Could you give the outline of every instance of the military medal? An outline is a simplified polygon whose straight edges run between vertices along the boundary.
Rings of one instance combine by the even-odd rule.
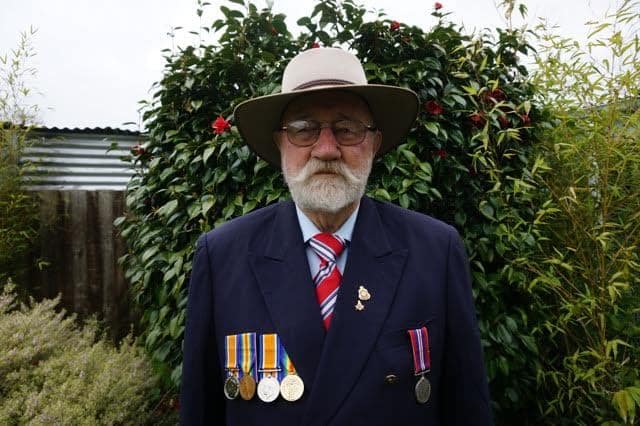
[[[240,342],[239,355],[240,367],[242,375],[239,381],[239,393],[243,400],[251,400],[255,394],[256,388],[256,381],[254,376],[257,372],[255,367],[256,347],[256,333],[243,333],[238,336],[239,344]]]
[[[371,296],[367,289],[363,286],[359,286],[358,295],[358,299],[362,301],[366,301],[370,299],[372,297]]]
[[[281,380],[280,387],[280,394],[286,401],[293,402],[299,400],[302,396],[304,392],[304,383],[300,377],[296,372],[295,368],[282,344],[280,352],[281,356],[281,365],[284,372],[286,372],[286,376]]]
[[[258,397],[264,402],[272,402],[276,400],[280,392],[280,384],[277,377],[279,369],[278,365],[279,361],[279,344],[277,334],[263,334],[261,337],[261,348],[260,352],[261,356],[260,365],[261,367],[259,371],[261,375],[257,388]]]
[[[423,404],[429,400],[431,393],[431,385],[429,381],[424,375],[430,371],[430,353],[428,331],[426,327],[421,327],[423,328],[408,330],[411,343],[414,366],[414,374],[419,377],[414,389],[417,402]]]
[[[237,357],[237,335],[227,335],[225,341],[225,357],[226,355],[225,368],[228,376],[225,381],[223,389],[225,397],[230,400],[236,399],[239,393],[240,385],[237,375],[238,370]]]

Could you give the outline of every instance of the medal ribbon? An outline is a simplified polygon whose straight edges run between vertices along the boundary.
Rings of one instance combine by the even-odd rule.
[[[296,374],[296,370],[294,366],[283,345],[280,343],[280,363],[282,370],[279,375],[280,381],[284,376],[289,374],[294,375]]]
[[[237,335],[226,335],[225,347],[226,361],[225,363],[226,369],[230,374],[234,374],[238,369],[238,354]]]
[[[243,333],[237,336],[237,338],[240,343],[239,351],[240,359],[239,358],[242,375],[252,375],[255,381],[257,378],[257,372],[255,367],[256,345],[256,333]]]
[[[274,373],[278,371],[279,355],[279,339],[277,334],[263,334],[261,337],[261,363],[260,367],[261,373],[261,377],[264,377],[270,373]]]
[[[416,375],[430,371],[430,352],[428,332],[427,327],[421,327],[423,328],[409,330],[407,331],[411,341],[414,366],[414,371]]]

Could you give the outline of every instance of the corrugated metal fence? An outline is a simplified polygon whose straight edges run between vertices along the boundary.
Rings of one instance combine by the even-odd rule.
[[[110,129],[37,129],[32,134],[33,144],[25,150],[22,160],[32,162],[35,167],[25,177],[29,189],[46,189],[123,190],[133,174],[133,170],[119,158],[130,153],[131,148],[142,141],[142,137],[134,132]],[[113,142],[119,146],[115,149],[108,150]]]
[[[83,315],[96,314],[108,324],[115,339],[128,332],[134,317],[130,307],[128,292],[129,286],[116,260],[126,252],[125,244],[113,225],[113,220],[125,212],[125,186],[134,171],[118,158],[128,153],[131,147],[142,141],[140,136],[131,132],[121,132],[108,129],[45,129],[36,132],[37,142],[27,150],[23,159],[34,162],[35,168],[27,177],[27,187],[36,193],[40,201],[41,227],[39,237],[30,260],[31,266],[40,258],[50,264],[41,271],[33,266],[25,278],[32,293],[38,297],[54,297],[60,293],[63,308]],[[118,149],[108,151],[113,142],[118,143]]]

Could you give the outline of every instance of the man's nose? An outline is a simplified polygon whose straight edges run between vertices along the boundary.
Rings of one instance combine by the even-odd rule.
[[[317,158],[326,161],[337,159],[341,157],[341,152],[339,148],[339,145],[330,127],[323,127],[321,130],[317,141],[312,150],[312,155]]]

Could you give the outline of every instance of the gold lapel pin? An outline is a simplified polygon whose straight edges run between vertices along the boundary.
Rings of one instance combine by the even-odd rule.
[[[369,292],[364,286],[360,286],[358,292],[358,299],[362,301],[366,301],[370,299],[371,298],[371,294]]]
[[[364,310],[365,306],[362,304],[360,300],[358,300],[355,306],[355,308],[357,311],[361,311]]]

